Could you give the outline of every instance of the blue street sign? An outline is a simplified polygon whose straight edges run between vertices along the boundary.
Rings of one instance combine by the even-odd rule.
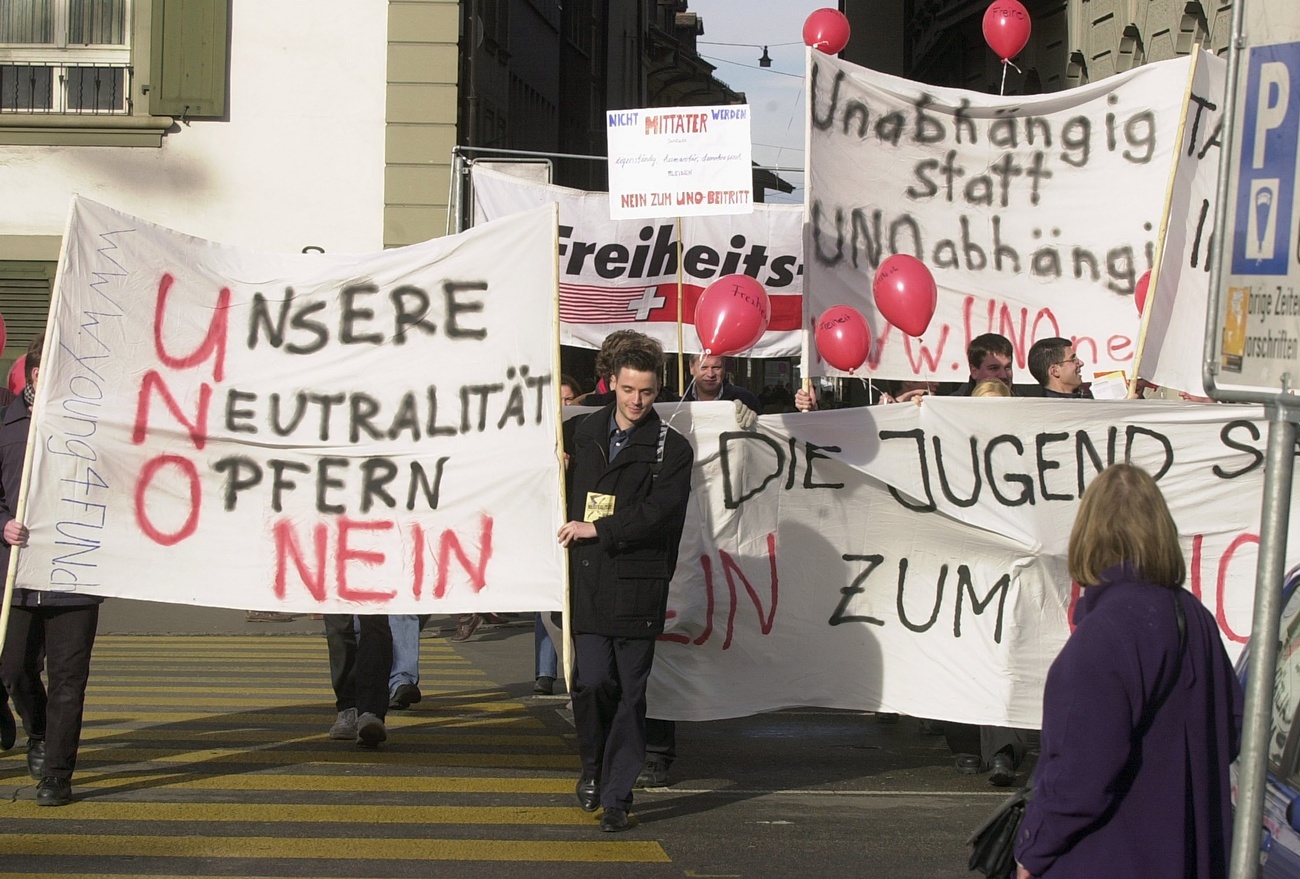
[[[1300,42],[1256,47],[1249,49],[1246,88],[1240,119],[1242,142],[1239,159],[1237,199],[1232,248],[1232,275],[1286,275],[1289,269],[1292,250],[1291,223],[1296,193],[1296,169],[1300,128]]]

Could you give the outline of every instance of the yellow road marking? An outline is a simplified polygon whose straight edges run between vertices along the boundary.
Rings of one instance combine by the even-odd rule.
[[[377,824],[484,825],[544,825],[591,826],[595,818],[575,805],[568,807],[493,806],[455,806],[319,804],[112,803],[81,801],[67,818],[72,821],[145,821],[157,823],[187,822],[222,823],[290,823],[295,822]],[[29,799],[0,806],[0,813],[8,820],[27,818],[49,820],[49,811]]]
[[[5,834],[4,845],[7,856],[87,856],[102,857],[231,858],[236,852],[239,858],[291,858],[341,860],[447,860],[503,862],[669,862],[669,856],[657,842],[628,841],[612,842],[538,842],[488,839],[350,838],[346,839],[254,837],[101,835]]]
[[[305,735],[285,735],[283,731],[270,729],[253,730],[217,729],[206,730],[145,728],[136,730],[97,729],[84,729],[81,738],[83,752],[88,750],[88,743],[106,739],[118,739],[133,744],[150,744],[162,742],[212,745],[214,740],[222,744],[244,744],[277,745],[314,742],[320,743],[326,736],[325,730]],[[566,747],[565,738],[551,733],[495,733],[475,734],[422,729],[414,717],[407,723],[391,721],[386,725],[391,733],[400,731],[400,742],[405,743],[421,743],[440,746],[455,745],[485,746],[494,748],[517,747],[545,747],[558,750]]]
[[[220,708],[229,707],[245,707],[284,700],[278,696],[259,697],[255,690],[242,697],[212,698],[195,697],[191,698],[134,696],[127,692],[120,694],[95,694],[92,688],[87,695],[99,706],[115,704],[128,704],[136,706],[169,706],[182,705]],[[457,703],[456,708],[461,710],[504,711],[525,710],[520,703]],[[471,694],[476,698],[485,698],[496,696],[503,699],[508,698],[504,692],[491,692],[475,691]],[[328,693],[332,702],[332,693]],[[322,694],[329,692],[322,690]]]
[[[129,770],[100,775],[78,773],[75,788],[111,789],[117,787],[136,789],[142,784],[170,789],[235,791],[316,792],[327,791],[350,792],[468,793],[554,794],[572,795],[576,776],[563,778],[488,777],[476,774],[469,776],[404,776],[369,774],[363,776],[249,773],[196,778],[192,774]]]
[[[200,763],[212,765],[242,764],[267,765],[343,764],[374,765],[539,768],[570,768],[578,765],[577,755],[425,752],[409,752],[390,749],[366,750],[345,742],[338,742],[338,751],[253,749],[198,749],[179,752],[159,749],[107,748],[85,747],[80,750],[79,759],[91,764],[117,763]],[[11,769],[27,772],[24,763]]]
[[[197,682],[181,686],[165,686],[136,682],[110,683],[95,683],[92,678],[86,693],[111,695],[141,693],[151,693],[201,694],[208,695],[227,694],[244,698],[265,694],[269,697],[298,696],[317,696],[323,693],[333,697],[333,690],[328,686],[282,685],[257,683],[251,691],[249,685],[239,687],[208,685]],[[433,684],[420,687],[425,697],[452,695],[463,692],[467,689],[485,687],[486,681],[449,678],[435,678]]]
[[[252,728],[267,726],[299,726],[326,727],[334,721],[331,707],[312,712],[293,713],[245,712],[240,711],[228,712],[124,712],[120,710],[86,710],[85,715],[86,727],[125,726],[130,728],[149,729],[155,724],[207,721],[202,729],[228,729],[241,722]],[[475,714],[480,708],[461,705],[449,705],[438,709],[436,713],[422,702],[420,708],[410,716],[422,725],[454,727],[492,726],[501,727],[544,728],[545,724],[538,718],[522,713],[509,717],[498,707],[491,716],[479,716]],[[453,711],[453,716],[438,716]]]

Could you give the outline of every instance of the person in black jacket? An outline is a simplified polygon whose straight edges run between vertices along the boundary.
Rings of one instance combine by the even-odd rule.
[[[28,738],[27,764],[30,777],[39,780],[35,801],[42,806],[64,806],[71,801],[71,779],[76,762],[92,648],[95,638],[101,597],[74,591],[39,591],[15,587],[5,643],[0,661],[0,674],[21,719]],[[35,390],[39,375],[43,338],[39,337],[29,345],[25,367],[27,383],[23,396],[6,406],[0,416],[0,527],[6,545],[25,545],[29,535],[27,526],[15,518]],[[0,554],[0,576],[4,573],[9,553]],[[41,678],[43,656],[48,689]]]
[[[693,451],[686,439],[661,421],[653,408],[663,361],[662,346],[647,336],[620,345],[612,365],[615,401],[594,413],[565,423],[565,438],[568,517],[557,538],[569,550],[571,623],[576,659],[572,701],[583,771],[575,790],[580,804],[587,812],[603,806],[602,831],[627,830],[633,786],[645,762],[646,683],[652,664],[656,637],[663,632],[668,594],[689,499]]]

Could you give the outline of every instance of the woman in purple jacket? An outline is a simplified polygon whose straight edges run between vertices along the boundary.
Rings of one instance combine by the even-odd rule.
[[[1075,614],[1076,628],[1051,667],[1045,684],[1041,755],[1030,800],[1015,849],[1019,879],[1081,877],[1219,877],[1227,874],[1232,816],[1228,770],[1239,749],[1243,696],[1214,619],[1195,597],[1181,588],[1186,569],[1173,520],[1154,479],[1139,468],[1120,463],[1102,472],[1085,492],[1068,545],[1069,573],[1084,589]]]

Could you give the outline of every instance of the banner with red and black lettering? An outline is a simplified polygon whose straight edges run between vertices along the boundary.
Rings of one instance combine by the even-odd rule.
[[[1215,616],[1226,647],[1235,659],[1251,632],[1267,424],[1261,407],[1139,401],[1112,402],[928,397],[922,405],[902,404],[757,418],[756,430],[737,430],[729,404],[660,405],[659,413],[692,436],[697,453],[693,495],[669,602],[668,625],[657,647],[648,695],[649,715],[663,719],[710,720],[799,706],[888,711],[972,723],[1037,727],[1046,672],[1070,632],[1069,617],[1081,594],[1066,570],[1068,541],[1081,496],[1098,472],[1113,462],[1131,461],[1156,476],[1177,525],[1188,572],[1184,584]],[[1288,559],[1300,563],[1300,517],[1292,517]]]
[[[631,328],[652,335],[670,351],[678,350],[678,239],[676,219],[611,221],[608,194],[530,182],[482,167],[472,168],[475,223],[484,222],[553,202],[559,206],[559,294],[562,344],[597,349],[611,331]],[[803,219],[801,206],[758,205],[748,214],[686,217],[681,220],[684,347],[689,354],[701,351],[693,323],[696,302],[710,283],[728,274],[748,274],[763,284],[772,307],[768,330],[746,354],[758,358],[801,355],[803,269],[801,231]]]
[[[810,50],[806,85],[809,118],[805,306],[808,321],[840,303],[860,309],[872,328],[873,344],[864,372],[882,378],[963,381],[969,376],[965,345],[975,336],[994,331],[1012,340],[1016,370],[1024,374],[1027,352],[1037,338],[1067,337],[1090,370],[1131,370],[1139,322],[1133,299],[1137,279],[1153,265],[1181,123],[1189,111],[1189,58],[1153,63],[1073,89],[1037,95],[997,96],[973,91],[935,87],[872,71]],[[872,299],[873,281],[882,260],[898,252],[924,261],[938,286],[938,307],[923,336],[912,338],[883,320]],[[807,374],[834,373],[811,348]]]
[[[254,253],[186,236],[85,200],[75,199],[65,240],[35,403],[35,449],[25,515],[32,538],[19,555],[18,586],[231,608],[393,613],[559,609],[563,600],[564,561],[554,536],[562,520],[557,447],[555,209],[535,209],[451,238],[363,255]]]

